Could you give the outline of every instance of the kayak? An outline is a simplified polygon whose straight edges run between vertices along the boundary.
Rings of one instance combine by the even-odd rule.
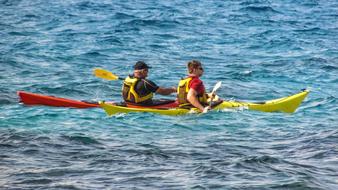
[[[80,108],[95,108],[99,107],[99,106],[98,102],[90,102],[74,100],[63,98],[38,94],[22,91],[18,91],[17,94],[19,97],[21,102],[26,105],[41,105],[57,107],[61,107]]]
[[[245,108],[249,110],[252,110],[266,112],[278,112],[291,113],[295,112],[302,102],[305,99],[309,92],[309,90],[305,90],[293,95],[277,99],[275,99],[263,102],[252,102],[230,101],[223,101],[219,104],[213,107],[212,110],[220,110],[238,108]],[[190,109],[186,109],[177,107],[173,108],[155,108],[135,107],[131,107],[115,105],[103,102],[99,102],[100,106],[104,109],[107,115],[112,115],[120,113],[141,112],[146,112],[165,115],[171,115],[173,116],[178,115],[182,115],[192,113],[200,113],[198,109],[194,108]]]
[[[81,101],[63,98],[52,96],[39,94],[28,92],[22,91],[18,91],[17,94],[19,97],[21,102],[26,105],[33,106],[39,105],[57,107],[79,108],[83,109],[86,108],[99,108],[100,106],[98,102]],[[178,103],[174,100],[155,100],[154,102],[155,104],[151,106],[146,106],[147,108],[174,108],[178,106]],[[126,105],[127,107],[140,108],[140,106],[140,105],[117,103],[109,102],[109,104],[120,105]],[[141,106],[141,107],[145,107],[145,106]]]
[[[81,108],[81,109],[88,108],[95,108],[102,107],[106,111],[108,115],[111,115],[119,113],[140,112],[146,112],[162,114],[167,115],[180,115],[190,113],[196,113],[200,112],[196,109],[187,109],[179,108],[177,102],[173,100],[169,101],[160,102],[155,105],[151,106],[144,106],[129,104],[125,104],[109,102],[92,102],[75,100],[69,99],[46,95],[38,94],[22,91],[17,92],[21,102],[26,105],[40,105],[58,107]],[[299,106],[303,100],[309,92],[307,89],[302,92],[286,97],[258,103],[251,103],[236,101],[224,101],[219,104],[212,109],[215,110],[221,110],[231,108],[246,108],[252,110],[267,112],[278,112],[293,113]]]

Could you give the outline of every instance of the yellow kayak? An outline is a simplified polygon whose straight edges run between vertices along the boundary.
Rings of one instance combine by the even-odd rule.
[[[307,89],[296,94],[290,96],[272,100],[267,101],[258,103],[243,102],[235,101],[224,101],[218,105],[211,110],[221,110],[235,108],[242,108],[259,111],[266,112],[276,112],[293,113],[299,106],[308,94],[309,92]],[[177,115],[181,115],[191,113],[201,113],[195,108],[190,109],[176,108],[167,108],[163,109],[159,108],[153,108],[139,107],[135,108],[115,105],[109,104],[104,102],[100,102],[100,106],[105,110],[108,115],[112,115],[120,113],[141,112],[146,112],[159,114],[166,115],[170,115],[174,116]]]

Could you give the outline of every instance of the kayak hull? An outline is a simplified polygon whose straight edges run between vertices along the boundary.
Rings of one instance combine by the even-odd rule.
[[[220,104],[214,107],[213,110],[220,110],[238,108],[246,108],[250,110],[260,111],[265,112],[278,112],[291,113],[295,112],[302,102],[305,99],[309,92],[307,89],[296,94],[287,97],[271,100],[264,102],[260,103],[256,103],[233,101],[224,101]],[[112,115],[120,113],[140,112],[157,113],[155,114],[170,115],[174,116],[177,115],[182,115],[190,113],[200,113],[196,108],[191,109],[175,108],[164,109],[146,108],[134,108],[114,105],[108,104],[104,102],[100,102],[100,105],[105,111],[108,115]]]

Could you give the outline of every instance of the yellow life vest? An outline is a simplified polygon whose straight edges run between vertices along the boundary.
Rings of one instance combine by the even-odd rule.
[[[177,96],[178,102],[180,107],[187,107],[192,106],[190,102],[187,100],[187,96],[190,88],[189,87],[190,82],[192,79],[192,77],[188,77],[188,78],[183,79],[179,81],[179,84],[177,90]],[[199,102],[203,105],[206,105],[207,103],[207,95],[205,92],[203,95],[199,95],[198,98]]]
[[[150,93],[143,96],[140,96],[135,90],[135,86],[139,80],[143,80],[142,79],[134,78],[132,78],[128,76],[124,81],[123,83],[122,90],[122,95],[125,101],[128,102],[137,103],[141,103],[145,101],[153,98],[153,94],[151,91]]]

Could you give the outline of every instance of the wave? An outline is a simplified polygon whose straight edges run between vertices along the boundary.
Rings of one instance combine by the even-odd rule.
[[[21,0],[2,0],[4,1],[0,1],[0,4],[5,6],[9,6],[7,7],[12,6],[16,6],[20,4]]]
[[[10,97],[7,98],[1,97],[3,95],[0,94],[0,101],[0,105],[5,105],[10,104],[17,103],[17,99],[9,98]]]
[[[89,10],[94,11],[98,11],[103,10],[112,9],[113,7],[111,3],[109,4],[99,1],[96,2],[92,1],[81,1],[83,2],[79,2],[74,5],[74,7],[75,7],[80,11]]]
[[[113,18],[116,19],[122,20],[125,19],[133,19],[137,18],[133,15],[120,12],[117,13],[116,12]]]
[[[176,21],[172,20],[174,21],[165,20],[151,19],[145,20],[147,19],[135,19],[128,22],[119,24],[122,27],[140,27],[151,26],[158,27],[163,28],[161,27],[168,28],[173,28],[180,24],[180,22]]]
[[[93,58],[100,57],[108,57],[108,56],[104,54],[97,51],[91,51],[86,53],[85,53],[80,56],[82,56],[95,57]]]
[[[279,11],[277,11],[271,7],[269,6],[247,6],[249,7],[242,8],[239,10],[248,12],[263,13],[279,13]]]
[[[282,163],[283,161],[277,158],[271,156],[265,155],[261,156],[254,156],[247,158],[243,159],[240,163],[245,164],[273,164]]]
[[[5,105],[9,104],[18,103],[18,98],[15,91],[11,90],[3,89],[0,88],[0,105]]]
[[[325,65],[321,67],[321,69],[331,72],[331,71],[338,70],[338,66],[330,65]]]
[[[308,34],[308,33],[312,34],[323,35],[331,34],[329,33],[331,32],[326,29],[323,29],[319,27],[311,27],[313,28],[308,28],[298,29],[292,30],[299,33],[303,33]]]
[[[73,142],[85,145],[98,144],[102,144],[99,141],[94,138],[88,136],[80,135],[64,135],[66,136],[61,136],[68,141],[72,141]]]
[[[114,35],[110,35],[108,36],[100,37],[98,38],[98,42],[101,44],[119,45],[122,45],[123,43],[122,41],[118,39],[119,38]]]
[[[301,180],[292,180],[291,182],[287,182],[287,183],[284,182],[280,184],[272,185],[271,184],[270,188],[275,189],[315,189],[320,190],[320,189],[324,190],[326,188],[320,188],[320,186],[316,185],[314,185],[314,182],[307,181]]]

